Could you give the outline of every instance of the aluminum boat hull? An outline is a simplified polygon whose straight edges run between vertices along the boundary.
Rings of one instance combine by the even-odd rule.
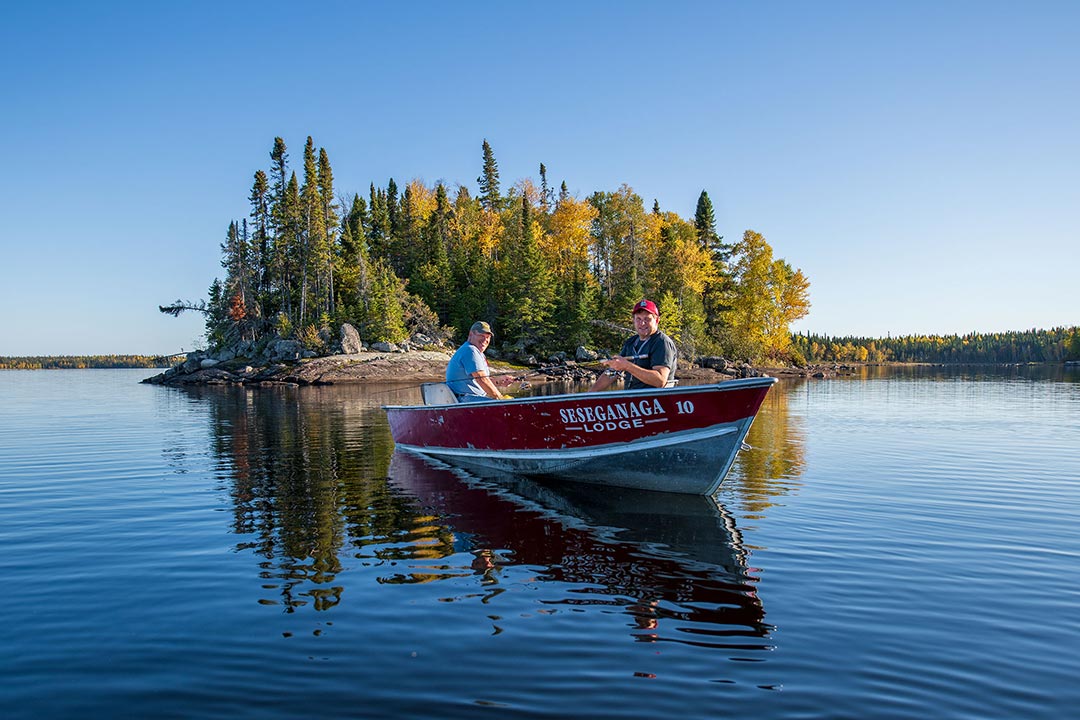
[[[598,393],[579,393],[460,404],[385,407],[394,441],[399,448],[465,467],[536,476],[552,476],[595,484],[646,490],[712,495],[725,477],[775,377],[734,380],[708,385]]]

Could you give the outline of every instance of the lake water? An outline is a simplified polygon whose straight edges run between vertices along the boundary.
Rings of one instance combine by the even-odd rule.
[[[1059,368],[923,369],[826,380],[783,380],[773,388],[718,499],[607,491],[512,477],[481,479],[394,452],[381,405],[418,402],[418,388],[369,387],[183,390],[137,384],[150,370],[0,372],[0,575],[5,613],[0,628],[0,717],[294,718],[299,717],[1059,718],[1076,715],[1080,698],[1080,372]]]

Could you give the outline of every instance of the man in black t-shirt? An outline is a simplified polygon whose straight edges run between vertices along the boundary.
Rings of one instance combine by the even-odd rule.
[[[654,302],[643,299],[635,305],[632,312],[636,336],[632,336],[624,343],[619,356],[602,362],[611,369],[599,377],[589,391],[604,390],[613,384],[619,373],[623,373],[627,389],[661,388],[673,384],[677,363],[677,350],[672,340],[658,329],[659,315]]]

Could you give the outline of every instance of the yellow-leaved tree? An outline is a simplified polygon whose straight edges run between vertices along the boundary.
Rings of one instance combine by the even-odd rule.
[[[564,195],[559,200],[547,220],[548,230],[540,240],[541,249],[554,277],[556,303],[555,312],[569,347],[588,344],[591,336],[591,321],[595,315],[599,286],[590,270],[590,259],[593,255],[593,223],[599,213],[592,204]]]
[[[733,282],[725,318],[725,332],[722,341],[727,351],[739,358],[755,361],[767,359],[784,360],[791,349],[789,324],[809,313],[809,282],[801,270],[794,269],[783,260],[774,260],[772,248],[761,234],[748,229],[734,248]]]

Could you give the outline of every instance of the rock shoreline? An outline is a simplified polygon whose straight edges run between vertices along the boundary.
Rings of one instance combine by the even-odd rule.
[[[278,385],[326,385],[369,382],[388,383],[441,382],[452,351],[445,351],[443,343],[418,334],[402,346],[385,343],[363,344],[352,325],[342,324],[340,341],[332,344],[326,339],[331,354],[318,354],[294,340],[270,338],[257,342],[240,342],[212,353],[198,351],[187,354],[181,363],[141,382],[168,386],[217,385],[273,386]],[[504,386],[520,380],[579,382],[591,382],[603,368],[595,351],[579,346],[571,359],[566,353],[556,353],[545,365],[519,347],[489,361],[497,384]],[[825,377],[843,373],[847,366],[817,366],[810,368],[774,368],[765,370],[719,357],[698,357],[696,363],[681,362],[677,371],[677,379],[713,382],[734,378],[789,375],[808,377]]]
[[[243,355],[224,360],[201,353],[190,353],[184,362],[141,382],[169,386],[214,385],[275,386],[279,385],[312,386],[356,383],[441,382],[451,354],[442,351],[416,350],[385,352],[365,350],[354,353],[285,360],[272,360],[257,364]],[[533,382],[561,381],[568,382],[591,382],[602,368],[567,359],[560,359],[547,365],[521,367],[491,360],[492,373],[502,386],[524,378]],[[735,363],[716,358],[700,358],[698,364],[685,363],[678,368],[677,377],[684,380],[717,381],[733,378],[783,374],[784,369],[774,369],[767,372],[744,363]]]
[[[190,359],[158,375],[145,379],[144,383],[176,386],[189,385],[244,385],[263,386],[286,385],[324,385],[361,382],[417,382],[442,381],[450,355],[440,351],[414,351],[391,353],[367,351],[351,354],[340,354],[287,361],[274,361],[264,365],[252,365],[248,359],[243,357],[228,361],[219,361],[203,366],[201,362],[193,366]]]

